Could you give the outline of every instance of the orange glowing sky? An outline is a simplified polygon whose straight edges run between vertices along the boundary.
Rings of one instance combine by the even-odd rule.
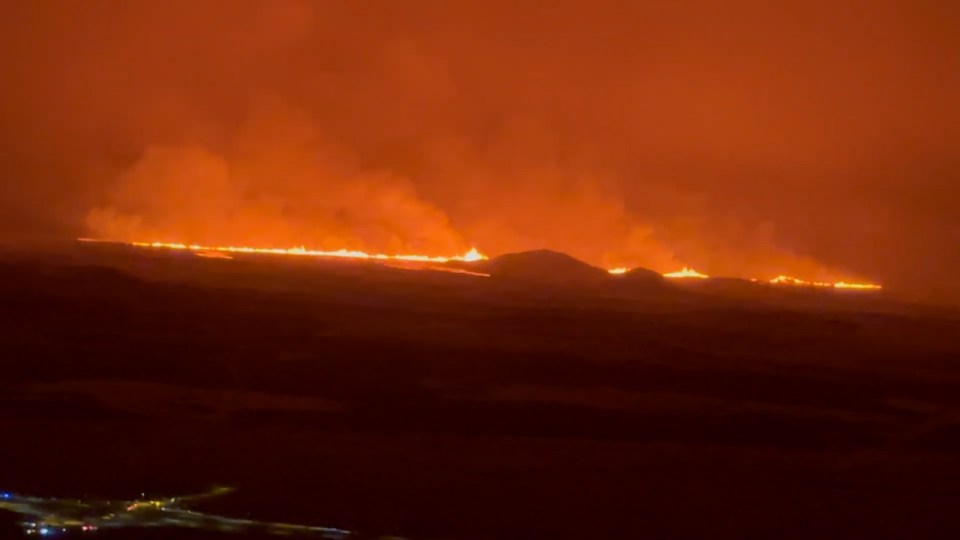
[[[477,247],[489,255],[539,248],[560,250],[602,268],[647,267],[666,274],[688,267],[705,274],[773,279],[781,275],[813,283],[874,282],[921,299],[960,299],[960,218],[956,172],[960,167],[960,69],[960,29],[949,2],[854,1],[770,3],[756,0],[671,2],[555,1],[546,5],[502,0],[327,2],[292,0],[117,2],[67,0],[60,2],[21,2],[2,7],[0,60],[7,66],[7,83],[0,91],[0,132],[6,172],[0,191],[0,235],[77,236],[218,246],[307,246],[314,250],[447,256]]]

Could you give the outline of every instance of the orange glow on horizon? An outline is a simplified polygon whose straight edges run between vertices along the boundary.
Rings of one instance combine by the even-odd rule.
[[[833,283],[833,287],[839,289],[845,289],[868,290],[878,290],[882,289],[882,286],[878,284],[862,283],[850,283],[841,281],[834,284]]]
[[[774,285],[779,285],[803,287],[828,288],[854,290],[869,290],[873,291],[882,290],[882,285],[870,283],[863,283],[840,281],[836,282],[810,281],[805,280],[781,274],[774,278],[762,280],[750,277],[749,281],[756,283],[768,283]],[[688,278],[707,279],[711,277],[688,267],[684,267],[683,270],[662,274],[665,278],[678,279]],[[607,270],[612,274],[623,274],[633,269],[628,267],[618,267]]]
[[[837,282],[807,281],[784,275],[780,275],[768,281],[772,284],[783,284],[797,286],[824,288],[846,289],[867,290],[878,290],[883,289],[881,285],[869,283],[854,283],[842,281]]]
[[[308,249],[304,246],[289,248],[267,248],[240,246],[209,246],[193,244],[162,242],[122,242],[91,238],[79,238],[78,241],[92,243],[118,243],[138,247],[192,252],[201,257],[213,258],[232,259],[231,254],[291,255],[324,258],[337,258],[362,260],[434,263],[484,261],[490,258],[473,248],[461,255],[445,256],[410,254],[396,254],[390,255],[343,249],[329,251]],[[751,277],[752,282],[775,285],[874,291],[883,289],[880,284],[841,281],[835,282],[809,281],[781,274],[774,278],[759,280]],[[666,279],[709,279],[710,276],[684,266],[681,270],[662,274]],[[450,269],[438,267],[435,269],[488,277],[489,274],[462,269]],[[622,266],[606,270],[613,275],[623,275],[634,268]]]
[[[829,282],[807,281],[784,275],[780,275],[768,281],[772,284],[781,284],[801,286],[824,287],[831,287],[835,285]]]
[[[489,259],[474,247],[462,255],[446,256],[434,256],[414,254],[397,254],[391,255],[371,253],[357,250],[340,249],[333,251],[314,250],[303,247],[283,248],[265,248],[242,246],[207,246],[194,244],[159,242],[118,242],[138,247],[142,247],[195,252],[199,255],[209,257],[215,253],[286,255],[371,260],[443,263],[452,261],[471,262]],[[109,243],[116,243],[110,240],[79,238],[80,242]]]
[[[709,278],[709,276],[698,272],[692,268],[684,267],[682,270],[663,274],[664,277],[669,278],[693,278],[704,279]]]

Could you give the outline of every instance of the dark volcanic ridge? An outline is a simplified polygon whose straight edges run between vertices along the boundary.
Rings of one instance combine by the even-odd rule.
[[[660,273],[646,268],[638,267],[639,268],[634,268],[619,276],[620,279],[626,282],[639,283],[665,284],[666,280]]]
[[[497,280],[549,285],[584,285],[617,282],[615,283],[667,286],[667,280],[658,272],[644,268],[634,268],[622,275],[614,275],[605,270],[575,258],[566,253],[545,249],[504,254],[485,261],[467,262],[453,262],[448,264],[455,267],[489,275],[493,279]]]
[[[120,244],[74,244],[69,247],[32,253],[16,249],[3,251],[0,273],[7,276],[5,289],[17,289],[22,283],[41,281],[49,288],[72,289],[108,281],[112,292],[139,287],[141,281],[174,282],[243,288],[311,291],[336,286],[344,291],[372,286],[384,292],[412,287],[433,286],[464,292],[499,284],[508,288],[562,290],[574,294],[580,291],[627,299],[646,298],[711,297],[720,300],[769,302],[777,300],[831,302],[835,297],[846,305],[852,295],[870,303],[893,299],[885,292],[843,290],[772,284],[731,277],[712,277],[704,279],[669,279],[651,269],[634,268],[622,274],[614,274],[561,252],[545,249],[510,253],[475,262],[454,261],[438,264],[402,263],[332,258],[258,254],[238,254],[231,260],[209,259],[191,252],[147,249]],[[462,274],[448,272],[455,269],[466,272]]]
[[[607,271],[579,260],[565,253],[544,249],[504,254],[479,263],[483,269],[481,271],[496,279],[551,284],[582,284],[602,282],[610,277]]]

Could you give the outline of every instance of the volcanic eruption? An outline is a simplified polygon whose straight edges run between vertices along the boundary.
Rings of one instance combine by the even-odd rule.
[[[241,0],[227,10],[215,3],[176,3],[153,9],[96,2],[66,18],[53,7],[26,2],[10,9],[2,55],[18,78],[3,106],[9,183],[1,198],[4,231],[163,244],[453,257],[475,248],[488,256],[549,248],[606,269],[650,268],[664,275],[691,268],[702,274],[770,280],[789,275],[794,285],[880,282],[924,296],[953,289],[959,228],[951,206],[955,153],[945,142],[956,129],[955,83],[938,67],[954,48],[943,29],[921,30],[951,17],[871,11],[877,25],[861,25],[863,11],[837,7],[826,16],[783,16],[767,5],[750,12],[766,24],[744,27],[743,17],[684,4],[647,14],[642,6],[603,2],[590,8],[565,1],[546,14],[518,4],[459,2],[455,7],[429,3],[406,9],[289,1],[267,3]],[[823,32],[809,33],[815,19]]]

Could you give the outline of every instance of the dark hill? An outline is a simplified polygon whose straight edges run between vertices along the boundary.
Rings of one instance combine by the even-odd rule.
[[[544,283],[560,284],[600,282],[609,278],[608,272],[602,269],[590,265],[563,253],[549,250],[536,250],[530,251],[506,254],[494,258],[487,262],[484,270],[494,278],[500,279]]]
[[[633,297],[637,294],[645,296],[655,293],[659,293],[674,289],[667,279],[657,272],[646,268],[634,268],[623,274],[611,276],[614,288],[618,293],[627,295]]]
[[[628,282],[637,283],[664,284],[666,280],[660,273],[649,269],[638,267],[639,268],[634,268],[623,274],[622,273],[621,279]]]

